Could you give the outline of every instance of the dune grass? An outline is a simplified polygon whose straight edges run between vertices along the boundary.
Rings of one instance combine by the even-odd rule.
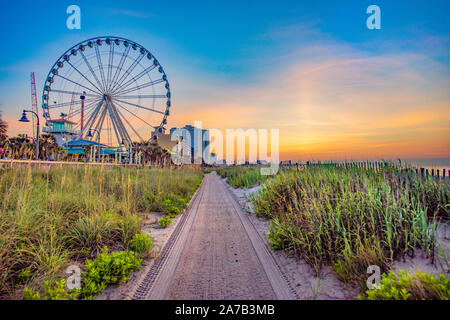
[[[141,231],[142,220],[140,216],[143,212],[155,211],[166,212],[181,212],[185,207],[202,180],[203,172],[199,169],[150,169],[146,168],[130,169],[115,167],[111,169],[93,168],[54,167],[48,170],[42,170],[20,167],[0,168],[0,298],[20,298],[20,289],[25,286],[40,290],[46,281],[53,282],[60,278],[68,264],[81,263],[87,258],[95,258],[105,245],[114,250],[126,250],[133,245],[132,238]]]
[[[219,175],[223,178],[227,178],[227,183],[234,187],[239,188],[248,188],[260,184],[269,178],[270,176],[265,175],[261,175],[259,167],[248,167],[234,166],[232,167],[226,167],[216,170]]]
[[[433,259],[436,243],[435,235],[437,219],[449,219],[450,184],[448,180],[424,179],[418,177],[411,171],[403,171],[388,167],[381,170],[350,168],[330,168],[315,166],[298,171],[294,170],[285,171],[265,183],[257,196],[253,198],[255,210],[271,220],[271,228],[268,237],[272,248],[292,251],[303,258],[318,271],[325,265],[330,265],[342,281],[364,287],[367,277],[366,270],[369,265],[379,265],[382,271],[387,271],[391,262],[396,258],[406,255],[414,255],[417,249],[422,249]]]

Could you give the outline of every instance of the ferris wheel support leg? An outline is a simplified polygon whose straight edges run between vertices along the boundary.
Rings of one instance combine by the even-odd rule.
[[[104,101],[104,99],[102,99],[98,104],[95,109],[90,116],[84,127],[80,130],[80,139],[82,139],[87,127],[88,128],[91,129],[92,125],[92,123],[91,122],[97,118],[97,116],[102,105]]]
[[[107,108],[113,127],[117,140],[120,146],[121,142],[121,140],[119,136],[119,134],[117,130],[116,124],[111,113],[110,107],[108,102],[106,102]]]
[[[112,101],[108,101],[109,103],[110,108],[120,134],[122,138],[122,141],[126,144],[129,149],[132,147],[132,140],[125,127],[121,117],[115,105]]]
[[[123,124],[119,116],[118,116],[114,106],[108,99],[105,99],[106,104],[113,126],[119,145],[124,144],[129,151],[131,144],[131,139],[123,126]]]

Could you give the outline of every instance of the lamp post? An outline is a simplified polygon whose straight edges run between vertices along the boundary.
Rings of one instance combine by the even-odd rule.
[[[100,132],[99,130],[94,128],[90,128],[90,129],[87,135],[85,136],[88,138],[92,138],[95,136],[92,133],[92,131],[95,131],[97,134],[97,143],[99,143],[100,139]],[[99,160],[101,160],[100,151],[100,146],[97,146],[97,149],[99,154],[98,156]],[[95,158],[94,156],[93,158]]]
[[[39,128],[40,124],[39,121],[39,117],[37,113],[31,110],[23,110],[22,117],[18,120],[21,122],[30,122],[30,121],[27,117],[26,113],[30,112],[31,113],[35,115],[37,119],[36,141],[35,152],[36,160],[40,159],[39,158]]]
[[[99,142],[100,137],[100,133],[98,129],[92,128],[91,128],[86,136],[86,137],[91,138],[93,138],[94,134],[93,136],[92,131],[94,131],[98,134],[97,137],[97,142]]]
[[[84,127],[84,116],[85,98],[85,94],[86,94],[83,90],[83,94],[80,96],[81,102],[81,121],[80,136],[80,140],[82,137],[82,135]]]

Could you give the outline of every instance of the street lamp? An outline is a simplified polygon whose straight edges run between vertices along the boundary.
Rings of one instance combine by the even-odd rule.
[[[99,145],[100,137],[100,131],[98,129],[94,128],[90,128],[87,135],[85,136],[88,138],[92,138],[95,136],[92,133],[92,131],[94,131],[98,134],[97,137],[97,142]],[[101,160],[101,156],[100,145],[97,146],[98,153],[99,155],[98,154],[99,161]]]
[[[39,121],[39,117],[37,113],[31,110],[23,110],[22,117],[17,121],[24,122],[30,122],[30,121],[27,117],[26,113],[29,112],[35,115],[37,119],[37,127],[36,134],[37,132],[36,139],[36,145],[35,152],[36,160],[40,159],[39,158],[39,125],[40,127]]]
[[[91,128],[86,136],[86,137],[91,138],[95,137],[94,136],[92,133],[92,131],[94,131],[98,134],[97,137],[97,142],[99,142],[100,137],[100,133],[98,129],[92,128]]]
[[[80,96],[81,102],[81,125],[80,134],[80,138],[82,138],[82,134],[84,127],[84,116],[85,98],[85,94],[86,94],[83,90],[83,94]]]

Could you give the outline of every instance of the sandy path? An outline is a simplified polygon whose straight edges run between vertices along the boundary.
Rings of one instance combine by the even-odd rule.
[[[239,205],[216,173],[205,175],[205,180],[201,187],[178,237],[146,298],[148,299],[265,299],[290,298],[288,285],[279,271],[275,267],[275,263],[269,253],[264,251],[264,246],[259,246],[257,242],[262,240],[254,237],[256,231],[251,229],[242,216]]]

